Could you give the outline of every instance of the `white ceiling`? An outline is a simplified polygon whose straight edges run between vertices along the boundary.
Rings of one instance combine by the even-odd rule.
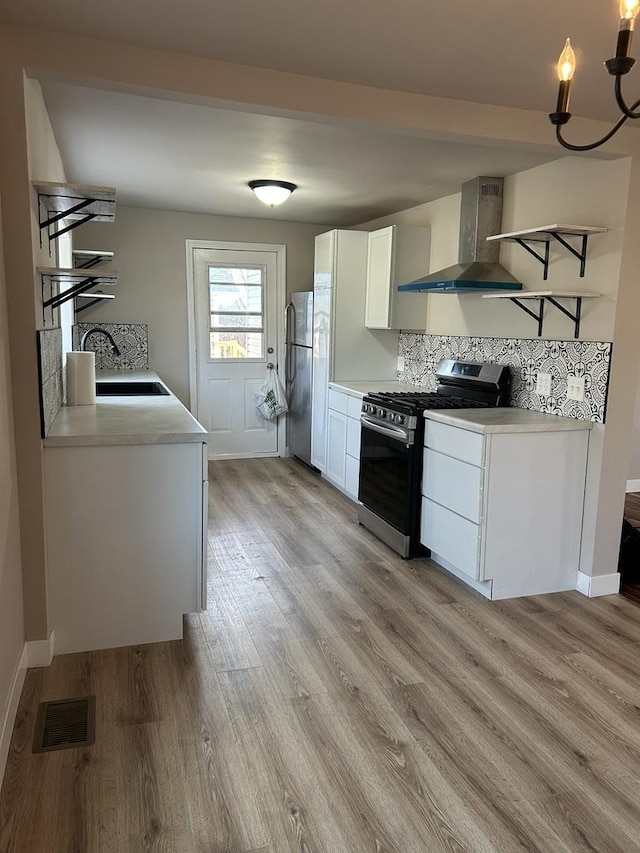
[[[566,36],[571,33],[580,63],[570,104],[574,113],[603,118],[614,117],[611,81],[600,62],[614,51],[618,13],[616,0],[488,0],[367,0],[367,4],[346,0],[180,0],[112,0],[108,3],[67,0],[63,4],[42,0],[0,0],[0,21],[38,27],[360,84],[494,104],[546,110],[555,109],[556,90],[555,63]],[[480,173],[505,176],[563,154],[549,154],[444,142],[363,125],[313,122],[160,100],[46,82],[42,86],[70,180],[116,186],[123,204],[252,217],[259,216],[334,225],[354,224],[458,191],[461,182]],[[282,208],[272,211],[259,204],[245,186],[248,179],[274,177],[295,182],[300,188]]]
[[[224,215],[269,218],[332,225],[353,225],[459,191],[461,182],[481,174],[504,176],[538,165],[562,154],[543,155],[520,148],[509,150],[486,146],[438,141],[362,126],[323,123],[221,109],[49,82],[43,82],[43,93],[70,181],[117,187],[119,204]],[[249,179],[274,178],[296,182],[298,189],[282,208],[270,209],[261,204],[247,187]]]

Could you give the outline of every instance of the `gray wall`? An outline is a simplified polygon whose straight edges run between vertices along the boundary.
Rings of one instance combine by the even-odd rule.
[[[631,451],[629,462],[628,476],[628,480],[635,481],[640,481],[640,384],[636,391],[636,399]],[[636,485],[631,486],[635,492],[640,490]]]
[[[301,224],[263,219],[247,219],[132,208],[117,206],[115,224],[87,224],[76,232],[74,247],[115,251],[114,267],[119,273],[116,299],[80,315],[82,322],[110,322],[147,323],[149,327],[149,357],[151,369],[157,371],[186,405],[189,400],[188,373],[188,329],[185,240],[202,240],[285,244],[287,248],[287,292],[313,289],[314,236],[330,229],[326,226]]]
[[[0,733],[6,714],[11,688],[24,643],[24,638],[18,492],[15,459],[13,410],[11,396],[4,260],[0,236]]]

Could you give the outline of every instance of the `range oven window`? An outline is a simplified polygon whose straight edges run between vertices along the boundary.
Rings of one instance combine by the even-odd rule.
[[[415,459],[413,446],[408,447],[401,441],[373,430],[362,424],[361,441],[359,500],[368,508],[401,532],[408,533],[411,525],[411,496],[414,485],[414,475]]]

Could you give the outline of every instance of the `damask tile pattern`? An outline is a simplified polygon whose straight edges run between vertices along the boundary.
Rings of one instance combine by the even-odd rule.
[[[37,336],[38,357],[39,361],[41,429],[42,438],[46,436],[51,425],[58,413],[63,403],[62,356],[62,333],[60,328],[38,331]]]
[[[87,348],[96,352],[96,368],[101,369],[143,370],[149,368],[148,347],[148,326],[144,324],[126,324],[100,323],[98,324],[78,324],[73,327],[73,341],[74,349],[78,349],[83,334],[93,328],[100,328],[109,332],[112,336],[120,351],[120,356],[115,356],[111,351],[111,347],[106,338],[97,334],[89,338]]]
[[[493,338],[458,336],[444,336],[401,333],[399,341],[399,354],[404,360],[404,368],[397,377],[402,381],[425,386],[435,389],[436,383],[435,371],[442,358],[459,358],[471,361],[490,361],[511,366],[512,375],[511,406],[604,423],[605,418],[612,344],[608,342]],[[567,398],[567,376],[581,376],[585,378],[585,399],[581,403]],[[551,373],[554,396],[540,397],[535,389],[538,372]]]

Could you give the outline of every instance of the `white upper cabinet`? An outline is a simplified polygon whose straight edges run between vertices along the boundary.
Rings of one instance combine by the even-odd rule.
[[[367,273],[365,311],[365,327],[372,329],[404,329],[424,332],[426,325],[426,314],[427,300],[423,293],[397,293],[397,286],[414,280],[428,272],[430,253],[430,231],[428,227],[401,225],[393,225],[368,233]]]

